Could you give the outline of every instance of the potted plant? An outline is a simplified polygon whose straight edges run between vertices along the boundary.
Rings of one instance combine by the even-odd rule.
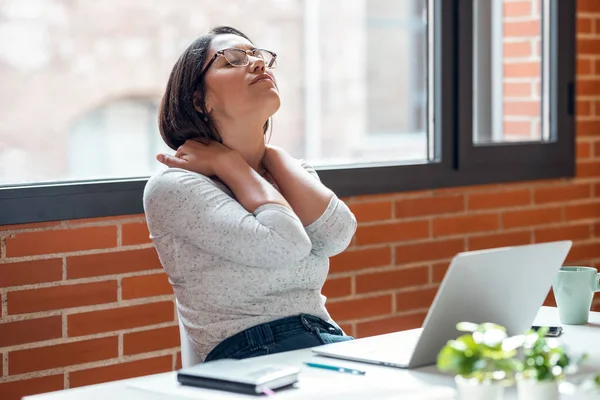
[[[517,376],[517,388],[519,399],[526,400],[558,400],[559,396],[558,384],[570,370],[575,368],[586,358],[585,354],[576,361],[568,355],[564,346],[560,344],[558,340],[553,338],[546,338],[548,327],[542,327],[537,331],[531,330],[526,333],[522,344],[524,361]]]
[[[462,322],[457,325],[457,330],[468,333],[461,335],[457,339],[449,341],[440,351],[437,358],[437,367],[441,371],[454,373],[459,399],[464,400],[484,399],[489,400],[502,400],[504,393],[504,387],[513,383],[515,374],[519,369],[520,363],[516,360],[517,350],[522,343],[522,337],[508,338],[505,327],[490,323],[476,324],[468,322]]]

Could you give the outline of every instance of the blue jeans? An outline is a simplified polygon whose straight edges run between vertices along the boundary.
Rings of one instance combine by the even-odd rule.
[[[352,340],[353,338],[344,334],[339,328],[317,317],[305,314],[287,317],[252,327],[226,339],[219,344],[207,355],[205,362],[227,358],[242,359],[312,347],[343,341]]]

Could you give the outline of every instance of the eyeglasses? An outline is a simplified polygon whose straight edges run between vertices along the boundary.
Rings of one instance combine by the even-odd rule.
[[[204,75],[216,59],[221,56],[225,57],[228,63],[233,66],[245,66],[249,64],[249,59],[248,55],[261,59],[264,61],[266,67],[272,69],[276,68],[277,64],[277,54],[271,51],[263,49],[258,49],[246,50],[235,48],[228,48],[216,52],[215,54],[201,73],[200,78]]]

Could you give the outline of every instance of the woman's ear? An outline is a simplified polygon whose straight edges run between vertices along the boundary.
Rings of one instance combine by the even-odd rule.
[[[202,100],[200,96],[199,92],[194,92],[193,97],[193,103],[194,107],[197,112],[202,113],[204,112],[202,106]]]

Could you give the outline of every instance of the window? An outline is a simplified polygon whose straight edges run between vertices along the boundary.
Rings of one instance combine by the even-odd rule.
[[[507,0],[459,0],[459,34],[461,46],[459,50],[458,69],[465,78],[459,92],[459,129],[460,134],[457,166],[461,172],[477,176],[477,181],[485,181],[484,174],[490,179],[508,180],[549,178],[574,175],[574,129],[575,7],[573,3],[556,0],[529,0],[516,2]]]
[[[171,151],[162,140],[157,125],[158,106],[157,102],[140,99],[129,99],[116,101],[89,112],[70,127],[68,137],[68,147],[65,152],[68,157],[68,164],[64,180],[102,179],[140,177],[159,170],[162,166],[155,161],[155,155],[161,152]]]
[[[200,1],[191,6],[176,2],[155,6],[139,0],[82,3],[76,6],[69,1],[5,0],[0,7],[0,88],[11,95],[0,107],[0,224],[136,213],[141,212],[141,194],[147,177],[161,166],[153,160],[156,153],[165,149],[156,129],[157,106],[173,63],[190,41],[217,24],[232,25],[247,33],[256,43],[279,53],[277,74],[283,105],[275,117],[271,142],[316,165],[323,181],[341,196],[573,175],[574,159],[573,128],[575,4],[556,0],[301,0],[281,0],[251,5],[243,1],[230,1],[227,7],[214,7],[210,1]]]
[[[269,3],[254,4],[239,0],[230,7],[209,7],[210,1],[200,1],[194,6],[180,2],[173,2],[161,8],[145,1],[122,2],[113,0],[101,5],[90,2],[75,6],[65,1],[6,0],[3,6],[2,30],[6,39],[0,49],[6,68],[0,75],[1,86],[8,87],[14,82],[17,96],[0,109],[0,120],[5,121],[5,129],[0,129],[0,141],[4,142],[1,156],[29,160],[21,165],[17,174],[8,171],[10,164],[1,166],[0,185],[135,177],[152,175],[158,165],[149,147],[157,141],[156,117],[131,104],[112,104],[115,99],[144,97],[147,102],[158,104],[171,69],[178,56],[197,35],[222,22],[239,28],[261,46],[276,51],[280,67],[275,71],[280,83],[282,107],[274,117],[273,142],[317,166],[426,159],[427,59],[427,0],[405,0],[400,2],[351,0],[340,8],[337,1],[279,1],[276,7]],[[252,12],[263,18],[246,18]],[[96,110],[97,104],[107,104],[104,109]],[[133,147],[135,154],[124,157]],[[28,135],[14,135],[27,130]]]

